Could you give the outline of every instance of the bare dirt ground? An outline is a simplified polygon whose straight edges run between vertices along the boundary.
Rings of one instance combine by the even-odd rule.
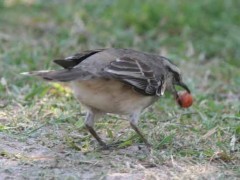
[[[58,138],[53,141],[49,137],[49,135],[53,135],[51,127],[46,126],[42,128],[32,137],[24,138],[14,137],[1,133],[0,136],[0,179],[104,179],[113,180],[132,179],[136,180],[149,179],[219,179],[238,179],[231,171],[224,171],[220,168],[214,162],[196,163],[190,159],[186,158],[183,160],[177,160],[172,157],[168,162],[160,162],[155,156],[161,156],[167,149],[160,151],[149,151],[142,145],[132,145],[126,148],[121,149],[117,148],[110,150],[93,149],[86,152],[71,148],[64,141],[64,135],[66,132],[59,131],[55,134]]]

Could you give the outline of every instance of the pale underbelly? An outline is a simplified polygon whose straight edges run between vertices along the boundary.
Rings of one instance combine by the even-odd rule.
[[[136,111],[140,111],[153,103],[157,98],[153,96],[145,96],[135,91],[129,86],[122,83],[116,80],[94,79],[96,80],[80,81],[76,81],[71,83],[72,88],[75,95],[78,100],[84,105],[88,107],[97,109],[106,113],[126,114],[130,114]]]

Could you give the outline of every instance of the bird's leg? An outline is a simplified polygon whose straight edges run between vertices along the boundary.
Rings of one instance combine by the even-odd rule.
[[[86,125],[86,127],[93,137],[98,141],[100,145],[105,147],[106,146],[107,146],[98,135],[94,129],[93,128],[93,127]]]
[[[140,114],[140,112],[135,112],[137,113],[132,113],[134,114],[130,115],[130,124],[131,126],[135,131],[141,138],[148,148],[152,147],[151,146],[151,145],[143,135],[142,133],[137,126]]]
[[[107,146],[98,135],[94,129],[93,126],[94,126],[94,122],[96,114],[92,111],[88,111],[87,116],[86,114],[85,122],[84,122],[86,127],[91,134],[98,142],[101,146],[106,147],[107,147]]]
[[[143,140],[147,147],[151,147],[151,145],[143,135],[139,129],[135,124],[130,123],[131,126],[141,138]]]

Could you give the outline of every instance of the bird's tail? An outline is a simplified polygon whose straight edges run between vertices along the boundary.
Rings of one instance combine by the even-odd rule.
[[[22,75],[35,76],[36,76],[48,81],[62,82],[66,82],[71,81],[78,79],[79,76],[80,78],[83,73],[84,75],[84,72],[75,71],[71,71],[63,69],[64,70],[43,70],[39,71],[25,72],[21,73]]]

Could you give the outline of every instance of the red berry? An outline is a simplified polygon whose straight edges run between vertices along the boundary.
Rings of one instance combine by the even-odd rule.
[[[178,104],[182,107],[185,108],[187,108],[191,106],[193,102],[193,98],[191,94],[186,91],[181,91],[177,93],[179,94],[178,95],[176,99]]]

